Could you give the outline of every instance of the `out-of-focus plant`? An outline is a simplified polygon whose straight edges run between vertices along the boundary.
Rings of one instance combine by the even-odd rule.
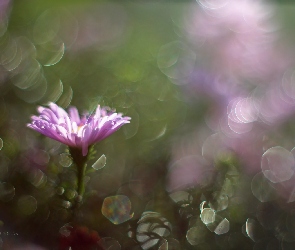
[[[0,247],[7,249],[102,249],[125,250],[154,249],[159,250],[188,249],[294,249],[294,244],[294,141],[294,81],[292,35],[294,18],[292,5],[269,5],[266,1],[242,0],[198,0],[193,3],[153,3],[70,1],[1,1],[0,6],[0,219]],[[109,110],[97,109],[99,104],[116,108],[133,119],[112,136],[107,135],[129,121]],[[45,135],[26,128],[25,124],[37,105],[42,107],[29,126]],[[75,108],[64,111],[69,105],[91,110],[80,117]],[[97,119],[97,112],[106,116]],[[105,131],[92,129],[101,126]]]

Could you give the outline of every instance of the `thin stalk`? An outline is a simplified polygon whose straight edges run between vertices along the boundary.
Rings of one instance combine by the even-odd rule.
[[[78,185],[77,191],[79,196],[83,197],[85,191],[85,187],[84,182],[85,172],[87,165],[85,162],[83,165],[79,166],[77,164],[77,187]]]
[[[69,148],[70,153],[72,157],[74,163],[77,169],[77,192],[80,197],[83,198],[83,197],[85,190],[84,180],[86,168],[87,166],[86,162],[87,162],[88,155],[84,156],[82,154],[82,150],[78,148]]]
[[[85,183],[84,185],[85,174],[87,166],[88,155],[84,156],[83,157],[81,148],[77,148],[69,147],[69,151],[73,160],[74,166],[76,167],[77,179],[77,191],[78,195],[74,201],[72,207],[71,206],[72,213],[69,219],[71,221],[77,221],[79,217],[78,214],[79,208],[81,205],[83,200],[83,196],[85,192]]]

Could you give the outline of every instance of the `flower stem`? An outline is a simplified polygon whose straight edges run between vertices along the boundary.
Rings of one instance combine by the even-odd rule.
[[[69,150],[73,160],[76,166],[77,170],[77,190],[78,194],[82,199],[85,191],[84,179],[85,175],[85,171],[87,166],[86,162],[87,162],[88,155],[84,156],[83,157],[81,149],[77,148],[74,148],[70,147]]]
[[[77,187],[78,185],[77,191],[79,196],[83,197],[83,195],[85,191],[84,179],[86,167],[88,165],[84,164],[81,166],[77,166]]]

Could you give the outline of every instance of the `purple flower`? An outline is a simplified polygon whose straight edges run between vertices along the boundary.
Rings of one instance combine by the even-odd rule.
[[[32,122],[26,125],[29,127],[39,132],[44,135],[74,148],[81,148],[83,156],[87,155],[89,146],[90,146],[104,139],[112,134],[125,124],[130,122],[131,117],[122,117],[122,113],[116,113],[112,111],[107,107],[97,107],[96,111],[91,114],[85,114],[80,118],[78,111],[75,107],[70,107],[68,114],[65,110],[53,103],[49,103],[49,108],[42,107],[38,107],[39,116],[31,116]]]

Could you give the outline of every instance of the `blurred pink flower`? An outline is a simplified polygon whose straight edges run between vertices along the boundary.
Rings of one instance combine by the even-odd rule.
[[[225,72],[241,77],[264,79],[269,79],[278,72],[281,72],[288,63],[285,57],[281,55],[278,51],[273,49],[277,38],[277,25],[271,19],[273,13],[272,8],[263,1],[245,0],[240,1],[228,0],[221,5],[215,8],[203,4],[199,4],[203,9],[193,7],[186,21],[186,30],[192,43],[202,47],[208,54],[214,56],[210,58],[213,62],[217,71]]]
[[[96,110],[93,114],[86,114],[80,117],[78,111],[75,107],[71,107],[68,114],[65,110],[53,103],[49,103],[49,108],[40,107],[38,108],[39,116],[31,116],[32,122],[27,126],[39,132],[44,135],[74,148],[81,148],[83,156],[87,155],[89,146],[90,146],[104,139],[112,134],[125,124],[130,122],[131,117],[122,117],[122,113],[117,113],[110,111],[108,107],[102,107],[98,106]]]

